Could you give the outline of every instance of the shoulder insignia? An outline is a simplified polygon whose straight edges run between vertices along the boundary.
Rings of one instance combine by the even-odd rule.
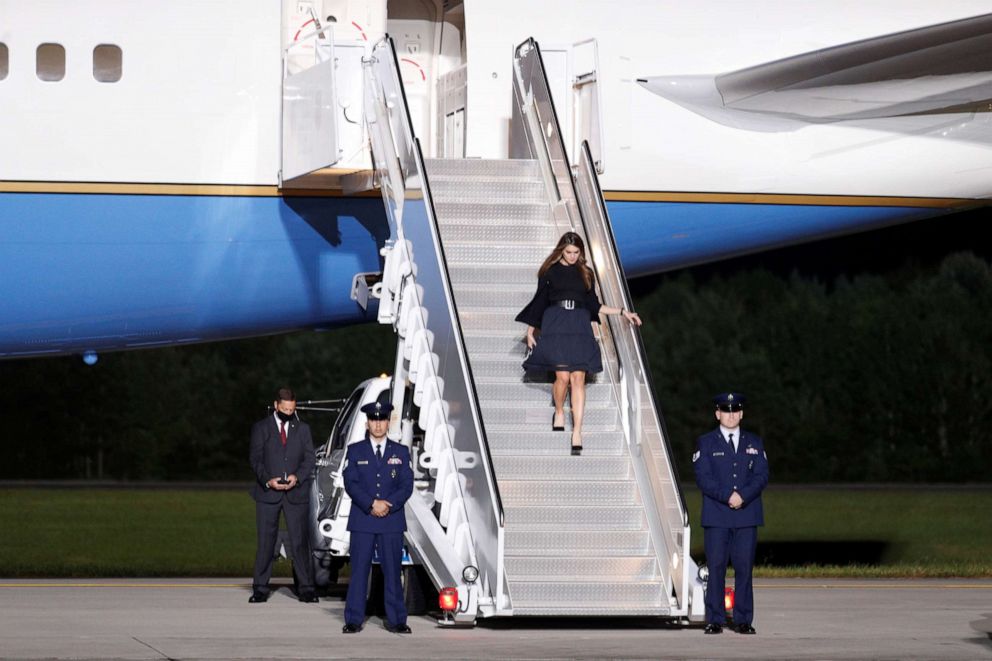
[[[692,460],[694,464],[699,458],[700,456],[700,451],[697,451],[692,455]]]

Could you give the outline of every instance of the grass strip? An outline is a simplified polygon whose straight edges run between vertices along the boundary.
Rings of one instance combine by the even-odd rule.
[[[0,577],[250,577],[255,553],[254,503],[244,490],[0,489],[0,529],[6,531],[0,549]],[[773,560],[755,568],[759,577],[855,578],[992,577],[992,516],[992,491],[955,491],[920,488],[865,490],[792,489],[776,491],[773,484],[764,496],[766,526],[759,531],[759,551]],[[700,496],[697,490],[687,490],[693,556],[702,559],[703,530],[699,527]],[[277,576],[289,576],[289,562],[276,563]],[[873,560],[864,562],[866,552]]]

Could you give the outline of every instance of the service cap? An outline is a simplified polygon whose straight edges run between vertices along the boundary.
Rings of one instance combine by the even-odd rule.
[[[383,402],[378,401],[374,402],[371,402],[361,407],[361,411],[366,414],[367,418],[370,420],[388,420],[393,409],[393,405],[388,402]]]
[[[730,412],[741,411],[746,400],[743,394],[734,392],[727,392],[714,396],[713,401],[717,409],[726,412]]]

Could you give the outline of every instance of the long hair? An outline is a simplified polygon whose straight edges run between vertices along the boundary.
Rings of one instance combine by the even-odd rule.
[[[587,290],[593,289],[593,272],[586,262],[584,241],[577,233],[569,231],[563,234],[556,246],[545,260],[541,266],[538,273],[539,278],[543,277],[553,264],[561,260],[563,255],[564,249],[568,246],[576,246],[579,250],[579,257],[576,264],[580,271]]]

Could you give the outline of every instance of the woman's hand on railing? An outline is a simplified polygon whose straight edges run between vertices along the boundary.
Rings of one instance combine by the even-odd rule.
[[[622,309],[621,314],[627,321],[637,326],[641,326],[643,322],[642,321],[637,313],[630,311],[625,310],[627,309]]]

